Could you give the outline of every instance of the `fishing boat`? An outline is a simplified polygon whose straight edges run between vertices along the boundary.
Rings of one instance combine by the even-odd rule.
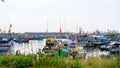
[[[6,38],[2,38],[4,39],[0,40],[0,52],[6,52],[11,49],[10,48],[13,44],[14,46],[14,41],[12,39],[10,40]]]
[[[68,37],[64,35],[60,35],[62,36],[56,36],[55,38],[56,40],[60,40],[64,42],[65,41],[69,42],[68,41]]]
[[[1,32],[0,39],[0,52],[8,52],[6,51],[10,50],[10,48],[13,44],[14,46],[14,42],[12,38],[11,37],[11,32],[12,24],[10,24],[8,34],[2,33]]]
[[[45,42],[46,43],[45,46],[42,51],[44,54],[52,53],[53,49],[52,51],[52,48],[55,47],[55,39],[53,38],[47,38]]]
[[[113,44],[110,50],[110,54],[112,57],[119,56],[120,56],[120,42],[113,42]]]
[[[41,40],[45,39],[45,36],[41,35],[37,37],[37,40]]]
[[[10,46],[6,44],[2,45],[0,45],[0,52],[8,52],[6,51],[10,50]]]
[[[18,43],[29,43],[29,38],[20,34],[19,36],[18,34],[18,36],[14,41]]]
[[[15,40],[15,42],[20,43],[29,43],[29,39],[27,38],[17,38],[19,39]]]

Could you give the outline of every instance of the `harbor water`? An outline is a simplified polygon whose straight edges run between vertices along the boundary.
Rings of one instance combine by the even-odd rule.
[[[19,50],[20,50],[21,54],[26,54],[24,55],[31,54],[35,54],[39,51],[37,50],[40,49],[42,50],[45,45],[45,40],[41,41],[37,40],[30,40],[29,43],[15,43],[15,45],[13,46],[11,46],[10,50],[11,54],[15,55],[16,51]]]
[[[39,40],[30,40],[29,43],[15,43],[15,45],[10,47],[10,51],[12,55],[15,55],[17,50],[20,50],[21,54],[26,54],[24,55],[32,54],[36,54],[40,48],[42,50],[44,48],[45,44],[46,39],[45,41],[45,39],[41,41]],[[98,57],[103,54],[106,55],[110,54],[109,53],[108,51],[100,51],[99,49],[95,49],[89,52],[87,52],[87,57]],[[5,52],[0,52],[0,56],[1,55],[5,54]]]
[[[21,54],[26,54],[24,55],[32,54],[36,54],[40,48],[42,50],[45,45],[45,40],[39,41],[41,40],[30,40],[29,43],[15,43],[12,47],[11,45],[10,49],[7,50],[10,51],[11,54],[14,55],[15,55],[17,50],[19,50]],[[7,54],[6,53],[6,51],[0,51],[0,56]]]

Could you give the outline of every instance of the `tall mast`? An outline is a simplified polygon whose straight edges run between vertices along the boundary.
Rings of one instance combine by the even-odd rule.
[[[47,28],[46,32],[48,32],[48,19],[47,22]]]
[[[12,24],[10,24],[9,27],[9,31],[8,32],[11,39],[11,32]]]
[[[76,21],[76,35],[78,32],[78,21]]]
[[[76,21],[76,46],[78,46],[78,21]]]
[[[60,41],[61,39],[61,35],[62,37],[61,32],[62,34],[61,23],[61,19],[59,20],[60,26]]]
[[[66,30],[66,26],[65,19],[64,17],[64,29],[66,33],[67,31]]]
[[[48,35],[48,19],[47,21],[47,25],[46,34],[46,38]]]

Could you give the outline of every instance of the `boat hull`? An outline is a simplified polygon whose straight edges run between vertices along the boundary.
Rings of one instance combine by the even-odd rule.
[[[6,52],[11,49],[9,48],[11,47],[6,47],[8,46],[4,47],[3,46],[1,47],[0,45],[0,52]]]

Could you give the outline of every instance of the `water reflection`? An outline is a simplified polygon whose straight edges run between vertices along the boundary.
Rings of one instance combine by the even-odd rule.
[[[15,43],[15,45],[13,46],[11,46],[10,50],[11,54],[15,55],[15,54],[17,50],[20,50],[21,54],[26,54],[24,55],[31,54],[36,54],[38,51],[38,49],[43,49],[44,45],[45,45],[44,41],[40,41],[34,40],[36,41],[31,41],[28,43],[24,43],[18,44],[20,43]]]
[[[23,43],[21,44],[15,43],[15,45],[10,47],[10,50],[11,54],[15,55],[17,50],[20,50],[21,54],[25,54],[26,55],[31,54],[35,54],[39,51],[37,50],[40,49],[42,50],[45,45],[45,43],[46,39],[42,40],[44,41],[37,41],[39,40],[31,41],[28,43]],[[93,50],[94,51],[87,52],[87,56],[90,57],[97,57],[102,54],[108,55],[110,53],[107,51]],[[0,55],[6,54],[6,52],[0,52]]]

